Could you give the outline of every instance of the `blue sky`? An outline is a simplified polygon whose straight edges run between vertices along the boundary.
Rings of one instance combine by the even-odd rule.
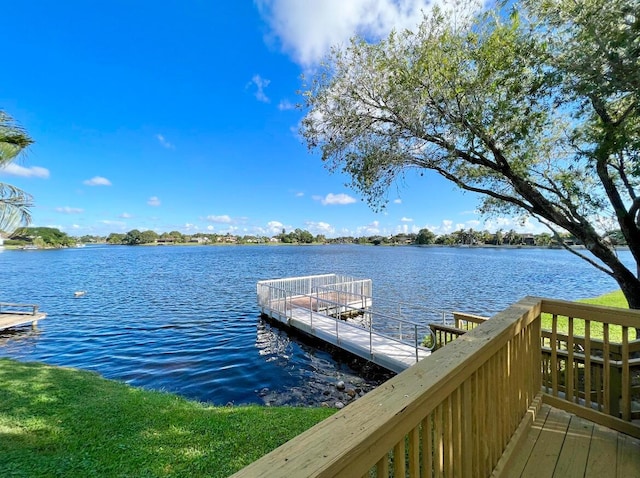
[[[301,73],[310,72],[332,45],[341,44],[358,31],[372,38],[387,34],[391,28],[413,27],[428,4],[420,0],[375,0],[145,1],[114,0],[106,2],[32,0],[3,5],[4,68],[0,86],[0,106],[26,129],[36,142],[10,169],[0,170],[0,179],[34,194],[33,225],[57,227],[73,236],[142,230],[271,235],[298,228],[329,237],[416,232],[425,226],[440,235],[461,228],[534,230],[503,217],[486,224],[474,211],[478,199],[430,173],[420,177],[413,175],[389,191],[389,204],[384,212],[374,213],[356,192],[345,186],[349,178],[326,171],[318,155],[308,151],[297,132],[304,111],[295,108]]]

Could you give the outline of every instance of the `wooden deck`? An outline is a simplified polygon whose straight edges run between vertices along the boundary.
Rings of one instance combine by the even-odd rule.
[[[616,478],[640,477],[640,440],[594,423],[562,410],[543,404],[530,429],[520,442],[519,448],[515,451],[508,464],[497,476],[530,478],[570,478],[575,477]]]

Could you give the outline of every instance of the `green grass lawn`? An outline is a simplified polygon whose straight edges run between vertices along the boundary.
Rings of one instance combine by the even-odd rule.
[[[334,410],[323,408],[242,406],[234,407],[216,407],[184,399],[172,394],[144,390],[102,378],[95,373],[34,363],[24,363],[0,358],[0,477],[226,477],[332,414]]]

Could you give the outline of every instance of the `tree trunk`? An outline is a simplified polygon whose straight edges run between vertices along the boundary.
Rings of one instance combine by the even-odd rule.
[[[630,309],[640,309],[640,280],[629,273],[629,276],[622,277],[614,276],[620,287],[628,303]],[[635,327],[636,335],[636,340],[640,340],[640,324]]]

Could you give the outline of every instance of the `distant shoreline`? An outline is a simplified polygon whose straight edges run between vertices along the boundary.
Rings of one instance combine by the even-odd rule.
[[[476,244],[472,245],[456,244],[452,245],[440,244],[399,244],[345,243],[273,243],[268,243],[183,243],[163,244],[152,243],[135,245],[100,243],[87,243],[86,246],[122,246],[135,247],[139,246],[146,247],[163,246],[161,247],[182,246],[187,246],[191,247],[204,246],[226,247],[235,246],[264,246],[271,247],[286,246],[288,247],[295,246],[357,246],[408,247],[431,248],[482,249],[545,249],[560,250],[565,249],[561,246],[557,245],[549,245],[545,246],[535,245],[516,245],[504,244],[500,245],[488,244]],[[0,246],[0,250],[25,250],[24,245],[6,245]],[[73,246],[65,247],[55,247],[39,247],[35,249],[30,248],[26,250],[45,250],[73,249],[77,248]],[[620,251],[629,250],[629,246],[615,246],[613,250]],[[568,246],[572,249],[583,250],[588,250],[582,245]]]

